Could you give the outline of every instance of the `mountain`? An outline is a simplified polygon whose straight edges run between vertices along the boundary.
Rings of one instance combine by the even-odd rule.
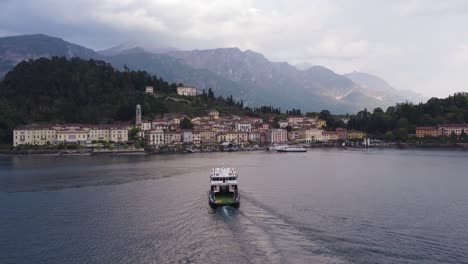
[[[128,41],[130,42],[123,43],[105,50],[98,51],[98,53],[104,56],[112,56],[119,55],[123,53],[127,53],[129,51],[133,51],[138,50],[142,52],[147,52],[160,54],[172,51],[177,50],[177,49],[170,47],[153,47],[133,41]]]
[[[129,69],[143,70],[172,82],[182,83],[204,89],[212,88],[217,95],[228,96],[233,95],[236,100],[243,100],[246,106],[271,105],[284,108],[299,108],[305,111],[319,111],[323,109],[327,109],[335,113],[350,113],[355,112],[365,107],[372,109],[378,106],[384,108],[396,102],[405,101],[410,98],[408,94],[394,89],[384,81],[377,77],[360,73],[353,73],[345,75],[340,75],[324,67],[314,66],[301,70],[285,62],[271,62],[261,54],[250,50],[242,51],[237,48],[224,48],[205,50],[182,51],[176,50],[160,50],[155,53],[130,42],[99,52],[65,41],[61,39],[44,35],[25,35],[20,36],[0,38],[0,78],[14,66],[21,61],[43,57],[49,58],[53,56],[80,57],[85,59],[94,58],[107,61],[119,69],[123,69],[125,64]]]
[[[144,70],[152,74],[170,81],[196,87],[202,90],[212,88],[216,95],[228,96],[232,95],[242,100],[249,101],[249,96],[247,95],[248,89],[238,83],[226,79],[210,71],[203,69],[197,69],[193,68],[176,58],[163,54],[150,53],[140,49],[131,49],[123,52],[117,55],[105,57],[105,60],[118,69],[123,70],[126,65],[129,69]]]
[[[0,78],[3,76],[17,64],[23,60],[34,59],[44,57],[49,58],[53,56],[63,56],[68,58],[75,57],[79,57],[85,59],[96,58],[101,57],[95,51],[63,40],[62,39],[41,34],[37,34],[33,35],[25,35],[0,38]]]
[[[387,105],[392,105],[396,103],[401,102],[408,101],[416,103],[422,102],[428,100],[421,95],[411,91],[398,90],[391,86],[388,82],[377,76],[365,73],[354,71],[354,72],[343,75],[348,78],[361,87],[363,92],[367,95],[379,99],[383,103]]]
[[[221,49],[185,51],[172,51],[167,54],[183,61],[192,67],[198,69],[205,69],[215,73],[229,80],[251,87],[256,87],[251,97],[257,100],[261,98],[271,104],[289,108],[300,108],[306,111],[318,111],[326,109],[339,113],[353,112],[365,106],[372,107],[379,105],[379,100],[363,92],[361,88],[348,78],[321,66],[314,66],[302,71],[285,62],[271,62],[261,54],[248,50],[244,52],[237,48],[223,48]]]

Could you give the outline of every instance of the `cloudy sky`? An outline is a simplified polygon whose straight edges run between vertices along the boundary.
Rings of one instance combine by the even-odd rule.
[[[66,40],[99,50],[133,40],[149,47],[172,47],[182,49],[204,49],[222,47],[237,47],[261,52],[272,61],[285,61],[295,64],[303,63],[328,67],[338,73],[346,73],[355,70],[375,74],[384,78],[397,88],[413,90],[428,96],[444,96],[459,91],[468,91],[468,0],[332,0],[328,1],[316,0],[204,0],[66,0],[0,0],[0,36],[40,33],[61,37]]]

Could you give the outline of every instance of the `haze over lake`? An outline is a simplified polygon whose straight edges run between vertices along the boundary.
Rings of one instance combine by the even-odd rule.
[[[139,156],[0,157],[0,263],[241,263],[468,263],[468,187],[467,164],[468,152],[436,150],[359,150],[313,149],[306,153],[289,153],[285,154],[262,152],[210,153]],[[233,166],[238,171],[241,202],[240,209],[224,207],[213,210],[208,206],[209,173],[211,168],[223,165]]]

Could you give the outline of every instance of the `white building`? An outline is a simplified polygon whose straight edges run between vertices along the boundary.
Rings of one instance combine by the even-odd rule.
[[[125,126],[117,125],[94,125],[89,127],[87,134],[88,135],[87,142],[91,143],[94,141],[117,142],[124,142],[128,141],[128,130]]]
[[[197,94],[197,89],[192,87],[177,87],[177,94],[184,96],[196,96]]]
[[[117,142],[128,142],[128,129],[126,126],[118,125],[40,125],[29,125],[14,129],[13,134],[13,146],[25,145],[26,144],[37,145],[60,144],[82,144],[91,143],[94,141]]]
[[[201,133],[199,132],[193,132],[192,135],[192,140],[194,145],[200,145],[201,143]]]
[[[56,140],[56,130],[49,126],[35,125],[31,125],[27,126],[24,126],[14,129],[13,134],[13,146],[24,145],[40,145],[55,144]]]
[[[155,146],[161,146],[165,144],[165,138],[164,131],[162,130],[149,130],[145,132],[145,140],[148,145]]]
[[[154,90],[152,86],[146,86],[145,91],[145,92],[149,94],[153,94],[154,92]]]
[[[219,111],[213,109],[209,111],[208,114],[210,117],[210,119],[215,120],[217,120],[219,117]]]
[[[147,131],[152,129],[152,122],[148,121],[142,121],[140,127],[141,131]]]
[[[460,136],[463,130],[467,135],[468,133],[468,124],[444,124],[446,125],[441,125],[439,126],[439,130],[441,135],[449,136],[453,133]]]
[[[285,128],[289,125],[288,121],[284,120],[280,120],[279,122],[278,120],[278,124],[280,128]]]
[[[284,143],[288,141],[287,136],[287,131],[284,129],[268,129],[266,133],[266,142],[269,143],[273,144],[274,143]]]
[[[180,132],[181,136],[181,139],[182,143],[186,143],[191,144],[193,143],[193,134],[191,130],[184,130]]]

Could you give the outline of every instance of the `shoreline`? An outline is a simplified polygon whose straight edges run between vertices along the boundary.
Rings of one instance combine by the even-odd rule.
[[[261,151],[266,151],[266,147],[261,147],[257,149],[216,150],[202,151],[191,152],[187,150],[170,151],[170,150],[157,151],[139,150],[118,150],[96,151],[87,150],[79,151],[35,150],[23,150],[19,151],[9,150],[0,150],[0,157],[23,156],[99,156],[104,155],[111,156],[134,155],[154,155],[177,154],[191,154],[202,153],[225,152],[238,152]],[[411,149],[458,150],[468,150],[468,143],[428,143],[424,144],[410,143],[383,143],[375,144],[367,148],[360,146],[343,146],[338,143],[323,143],[319,144],[312,144],[303,147],[310,149],[318,149],[323,148],[330,149],[334,148],[339,149]]]

